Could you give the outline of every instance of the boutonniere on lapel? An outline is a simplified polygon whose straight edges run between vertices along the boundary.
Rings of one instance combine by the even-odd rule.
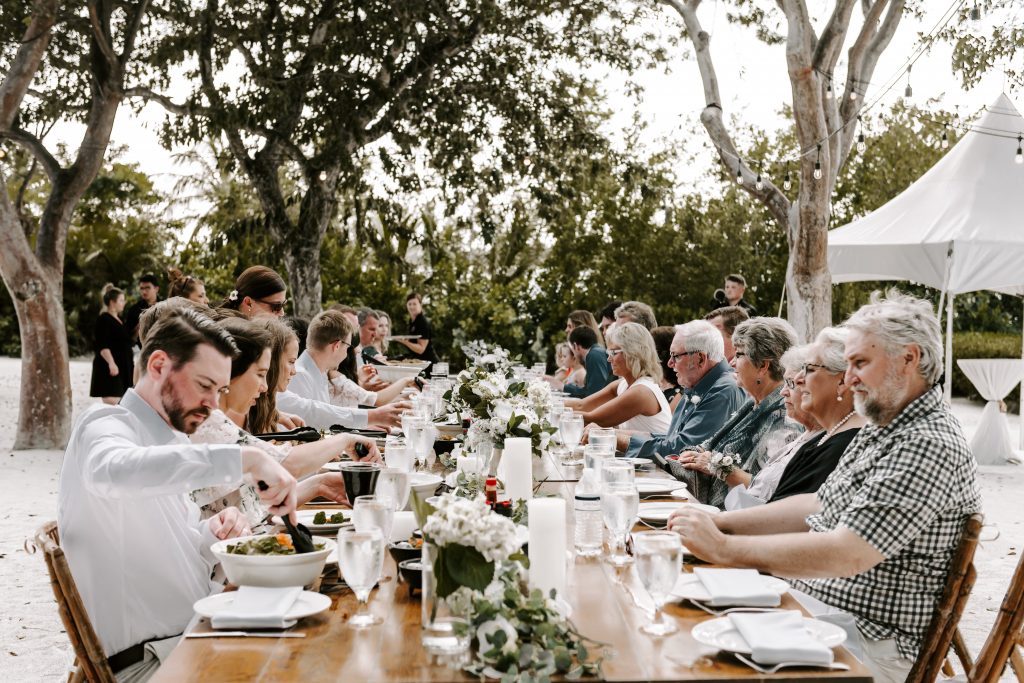
[[[689,399],[690,403],[696,406],[701,401],[701,397],[696,395],[692,395]]]

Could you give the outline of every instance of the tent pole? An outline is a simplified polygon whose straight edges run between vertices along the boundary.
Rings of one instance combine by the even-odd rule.
[[[950,292],[947,303],[946,337],[945,362],[945,400],[951,405],[952,392],[953,358],[953,328],[954,306],[954,295]]]
[[[1020,405],[1018,410],[1019,428],[1019,448],[1024,450],[1024,382],[1022,382],[1019,395]],[[1024,360],[1024,339],[1022,339],[1022,347],[1021,356]],[[1024,315],[1022,315],[1022,334],[1024,334]],[[1024,297],[1022,297],[1022,302],[1024,302]]]
[[[779,305],[778,313],[778,317],[782,318],[782,313],[786,297],[787,285],[785,282],[783,285],[782,292]],[[1024,351],[1021,352],[1024,353]]]
[[[943,308],[946,294],[946,290],[942,289],[940,294],[940,298],[937,311],[939,319],[941,325],[941,321],[943,313]]]

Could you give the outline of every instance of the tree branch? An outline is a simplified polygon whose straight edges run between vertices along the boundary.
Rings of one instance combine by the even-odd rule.
[[[123,48],[119,60],[122,65],[127,63],[134,49],[135,42],[144,17],[147,11],[150,0],[140,0],[133,15],[128,23],[123,42]]]
[[[40,0],[37,4],[29,25],[24,34],[19,48],[0,86],[0,130],[7,130],[13,125],[24,97],[38,70],[49,43],[57,14],[57,0]]]
[[[838,0],[829,21],[821,35],[815,48],[812,64],[816,70],[825,72],[830,77],[840,54],[849,26],[849,21],[853,8],[856,3],[855,0]]]
[[[51,182],[56,181],[58,175],[62,170],[59,162],[49,151],[38,137],[29,132],[19,128],[15,128],[10,130],[0,131],[0,138],[7,138],[18,144],[31,154],[34,159],[39,161]]]
[[[167,111],[174,114],[182,116],[192,115],[196,110],[192,105],[175,103],[169,97],[153,91],[149,88],[140,86],[136,86],[124,89],[124,95],[128,98],[139,98],[147,102],[154,102],[158,104]]]
[[[116,70],[120,62],[111,45],[109,39],[99,18],[95,0],[89,0],[88,5],[88,11],[94,39],[100,51],[103,55],[111,70]]]
[[[744,180],[742,187],[746,192],[763,203],[769,210],[780,226],[788,227],[790,201],[771,181],[762,178],[763,188],[759,190],[755,188],[755,175],[748,166],[740,164],[740,156],[724,123],[718,81],[710,51],[710,36],[702,28],[696,13],[700,1],[660,0],[665,4],[676,10],[682,18],[688,35],[694,47],[705,96],[705,106],[700,115],[700,119],[717,151],[722,164],[730,169],[738,166]]]

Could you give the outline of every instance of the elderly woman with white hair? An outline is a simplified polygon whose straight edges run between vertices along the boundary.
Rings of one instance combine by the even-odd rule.
[[[736,351],[732,364],[735,369],[737,383],[750,397],[716,434],[703,443],[669,461],[669,471],[679,479],[686,482],[692,499],[723,509],[729,488],[741,484],[748,485],[767,460],[769,452],[781,447],[797,436],[798,431],[785,423],[786,412],[781,394],[784,385],[781,358],[797,341],[796,333],[788,322],[780,318],[758,317],[745,321],[736,327],[732,338]]]
[[[608,330],[607,353],[613,374],[620,378],[591,396],[578,400],[566,400],[566,406],[582,411],[585,423],[650,433],[666,433],[671,419],[671,410],[659,383],[662,371],[653,338],[643,325],[632,322],[623,322]]]

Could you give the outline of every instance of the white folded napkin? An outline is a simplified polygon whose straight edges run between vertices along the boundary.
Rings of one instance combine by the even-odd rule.
[[[755,569],[728,569],[695,567],[693,572],[699,579],[711,597],[707,604],[714,607],[733,606],[760,607],[774,607],[780,605],[781,597],[777,592],[769,590],[763,578]]]
[[[229,608],[212,617],[211,626],[215,629],[275,628],[279,629],[292,627],[297,620],[284,618],[302,592],[302,587],[269,588],[265,587],[241,586],[235,594],[235,599]]]
[[[750,646],[753,660],[761,664],[771,665],[783,662],[799,662],[817,666],[830,666],[833,662],[833,651],[810,634],[805,627],[803,614],[796,610],[786,610],[773,612],[753,613],[733,613],[728,615],[729,620]]]

